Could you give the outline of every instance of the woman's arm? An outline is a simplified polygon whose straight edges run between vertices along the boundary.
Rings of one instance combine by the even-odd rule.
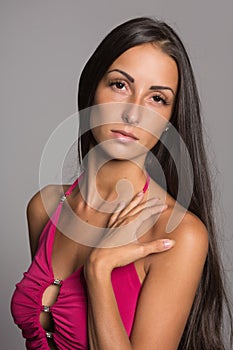
[[[200,221],[187,213],[182,222],[168,237],[176,240],[176,244],[171,250],[158,254],[150,254],[157,251],[160,241],[156,241],[146,244],[130,244],[124,247],[95,249],[88,262],[85,271],[88,290],[88,321],[90,345],[91,350],[127,350],[131,349],[138,350],[176,350],[180,340],[192,305],[197,287],[201,276],[206,257],[208,246],[208,234],[205,227]],[[127,335],[121,320],[111,282],[111,271],[116,266],[126,265],[130,261],[134,261],[144,256],[148,256],[147,275],[143,284],[138,303],[133,327],[130,340]]]

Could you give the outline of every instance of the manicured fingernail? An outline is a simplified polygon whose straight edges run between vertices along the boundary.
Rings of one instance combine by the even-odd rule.
[[[158,202],[159,198],[156,197],[151,200],[152,204],[156,204]]]
[[[119,204],[118,209],[121,210],[125,207],[126,203],[123,201],[122,200]]]
[[[175,241],[173,240],[165,239],[164,241],[163,239],[163,244],[165,249],[169,249],[171,247],[175,244]]]
[[[161,211],[165,210],[165,209],[169,206],[165,204],[161,207]]]
[[[144,191],[140,191],[137,195],[139,197],[143,195],[144,195]]]

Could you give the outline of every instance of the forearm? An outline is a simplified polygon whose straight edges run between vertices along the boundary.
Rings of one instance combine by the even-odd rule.
[[[90,349],[93,350],[132,350],[131,344],[121,319],[111,282],[111,272],[89,271],[86,275],[88,294],[88,332]]]

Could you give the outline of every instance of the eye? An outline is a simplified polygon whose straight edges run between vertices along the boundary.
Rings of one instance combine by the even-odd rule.
[[[109,84],[109,86],[114,87],[116,89],[121,90],[125,90],[123,89],[127,86],[126,85],[124,82],[120,81],[116,80],[118,81],[111,81]]]
[[[152,96],[153,101],[157,103],[164,104],[162,105],[167,105],[168,103],[166,99],[166,98],[163,97],[159,94]]]

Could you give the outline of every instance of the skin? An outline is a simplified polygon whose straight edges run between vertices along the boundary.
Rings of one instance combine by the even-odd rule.
[[[166,226],[176,201],[152,180],[147,193],[141,193],[145,180],[144,163],[147,149],[151,149],[159,139],[147,131],[151,124],[145,125],[145,113],[136,113],[140,110],[161,114],[164,119],[158,126],[158,135],[165,126],[164,121],[169,121],[171,116],[178,84],[178,73],[175,61],[153,44],[145,44],[127,50],[113,63],[97,87],[95,98],[96,104],[121,102],[124,107],[113,121],[93,128],[93,135],[100,148],[92,147],[93,151],[88,160],[86,177],[67,199],[69,206],[84,221],[97,226],[112,228],[111,233],[103,237],[94,248],[73,241],[57,229],[53,248],[52,261],[55,278],[64,279],[83,264],[88,291],[88,332],[90,349],[97,350],[131,349],[142,350],[176,350],[181,337],[192,305],[197,287],[200,280],[208,249],[208,233],[203,223],[193,214],[187,211],[172,233],[166,234]],[[132,333],[129,339],[122,323],[111,284],[111,273],[114,268],[125,265],[134,262],[142,287],[137,307]],[[27,213],[32,257],[36,252],[38,240],[41,231],[58,202],[62,193],[68,187],[56,186],[48,186],[34,196],[29,203]],[[124,245],[115,244],[119,236],[128,234],[124,225],[133,222],[136,232],[140,224],[135,225],[140,214],[145,224],[152,216],[157,218],[153,225],[148,226],[148,230],[135,241]],[[116,191],[116,183],[123,178],[128,180],[132,186],[132,197],[119,207],[122,198]],[[112,132],[116,127],[132,133],[138,137],[134,142],[122,142],[114,137]],[[99,212],[96,208],[101,204],[101,200],[110,203],[116,201],[116,211],[112,214]],[[56,300],[56,292],[48,287],[44,293],[42,303],[51,306]],[[48,327],[49,322],[42,313],[40,320],[44,328]],[[127,111],[128,117],[127,123],[123,117],[129,102],[133,108]],[[98,163],[106,159],[110,159],[98,170]],[[167,89],[155,89],[151,90],[151,86],[161,86]],[[166,239],[170,239],[170,247],[164,244]],[[97,171],[96,178],[91,175]],[[103,146],[107,140],[108,147]],[[126,158],[130,151],[130,158]],[[167,207],[161,207],[165,203]]]

